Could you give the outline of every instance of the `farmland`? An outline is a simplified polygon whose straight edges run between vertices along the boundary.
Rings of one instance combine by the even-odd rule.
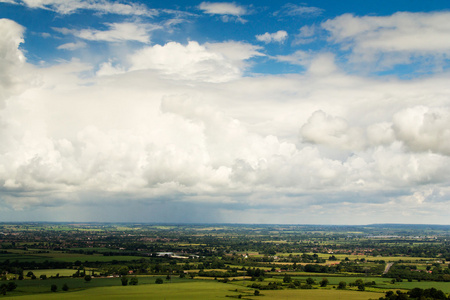
[[[223,299],[230,298],[257,299],[260,295],[267,299],[378,299],[390,291],[406,293],[414,289],[437,290],[447,296],[450,292],[450,240],[449,226],[402,225],[342,226],[246,225],[113,224],[107,223],[69,224],[65,223],[16,223],[12,224],[0,224],[0,263],[3,298],[28,299],[69,299],[83,297],[99,299],[124,299],[144,299],[149,293],[157,299]]]

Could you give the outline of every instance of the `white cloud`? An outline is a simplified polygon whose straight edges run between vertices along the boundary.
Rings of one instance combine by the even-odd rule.
[[[71,51],[86,47],[86,43],[82,42],[77,42],[75,43],[69,43],[63,44],[57,47],[57,49],[65,50],[69,50]]]
[[[283,62],[287,62],[291,64],[305,66],[309,65],[312,59],[313,59],[313,55],[310,53],[300,50],[299,50],[294,53],[290,55],[280,55],[276,56],[276,60]]]
[[[158,26],[148,25],[149,24],[129,23],[107,23],[106,25],[110,28],[109,30],[85,29],[79,30],[75,30],[64,28],[53,28],[57,31],[64,34],[70,34],[82,39],[93,41],[122,42],[120,41],[137,41],[143,43],[149,43],[150,41],[149,32],[158,28]]]
[[[173,42],[162,45],[148,45],[129,55],[126,62],[108,57],[93,77],[79,76],[98,67],[75,59],[50,66],[34,67],[26,62],[19,47],[24,29],[13,21],[0,20],[0,36],[1,92],[5,105],[0,111],[0,182],[2,213],[18,216],[17,210],[38,212],[48,217],[49,212],[38,207],[51,208],[72,219],[84,218],[83,208],[98,205],[100,213],[117,205],[118,199],[127,199],[127,206],[143,214],[160,201],[169,206],[191,207],[200,202],[217,211],[246,215],[249,221],[259,221],[259,213],[287,222],[298,222],[299,215],[313,222],[326,222],[337,210],[350,218],[341,222],[389,221],[388,203],[406,213],[424,215],[424,222],[447,223],[446,207],[450,191],[446,185],[450,178],[449,131],[448,73],[414,80],[378,79],[345,74],[335,65],[333,54],[297,53],[297,61],[309,68],[304,74],[276,75],[244,77],[248,60],[260,54],[260,48],[250,44],[235,42],[201,44],[193,41],[185,45]],[[320,208],[324,217],[309,215]],[[406,202],[416,203],[415,207],[401,206]]]
[[[246,66],[244,61],[256,55],[260,55],[257,51],[258,47],[248,44],[231,42],[227,43],[209,44],[201,45],[196,42],[190,42],[185,46],[175,42],[171,42],[163,46],[157,45],[144,48],[131,55],[129,59],[131,64],[130,71],[147,69],[156,70],[168,77],[186,80],[213,82],[222,82],[232,80],[241,77]]]
[[[238,5],[234,3],[224,2],[203,2],[199,5],[199,9],[204,11],[205,13],[213,15],[220,15],[223,22],[228,22],[232,21],[237,22],[245,23],[247,21],[240,17],[249,13],[246,8],[242,6]]]
[[[435,107],[417,106],[419,107],[408,108],[401,111],[394,115],[393,120],[393,129],[396,137],[407,145],[411,149],[415,151],[430,151],[450,156],[450,107]]]
[[[315,40],[314,35],[316,34],[317,30],[316,26],[314,25],[310,26],[306,25],[300,28],[299,32],[295,37],[294,45],[303,44],[307,44],[312,42]]]
[[[73,14],[80,10],[92,10],[101,13],[106,13],[124,15],[149,16],[157,15],[157,10],[148,9],[144,4],[129,3],[113,2],[105,0],[94,0],[90,1],[78,0],[13,0],[8,2],[26,6],[32,8],[48,9],[61,14]]]
[[[330,33],[330,41],[341,44],[344,49],[350,49],[353,54],[353,59],[357,61],[374,61],[381,58],[381,62],[387,66],[399,63],[408,63],[416,56],[439,56],[443,55],[447,58],[450,53],[450,27],[447,21],[450,17],[450,12],[420,13],[399,12],[389,16],[366,16],[360,17],[349,14],[346,14],[327,21],[322,24],[322,27]]]
[[[283,6],[281,10],[275,13],[275,15],[286,16],[300,16],[304,17],[311,16],[317,16],[323,13],[324,10],[320,8],[311,6],[302,5],[298,5],[290,3],[288,3]]]
[[[243,7],[235,4],[236,3],[217,2],[213,3],[209,2],[202,2],[198,7],[206,13],[211,14],[227,15],[238,16],[238,17],[246,14],[247,10]]]
[[[256,39],[259,41],[261,41],[267,43],[275,42],[282,43],[287,39],[288,35],[287,31],[281,30],[274,33],[270,33],[266,32],[265,34],[260,35],[256,35]]]
[[[97,76],[107,76],[121,74],[126,72],[126,71],[123,67],[115,65],[114,66],[112,61],[102,63],[99,67],[99,69],[96,73]]]
[[[24,31],[23,27],[13,21],[6,19],[0,19],[0,94],[0,109],[3,105],[3,101],[13,93],[17,91],[18,86],[21,82],[20,73],[22,67],[25,62],[25,57],[19,47],[23,40],[22,36]]]
[[[305,67],[310,74],[320,75],[325,76],[329,76],[336,72],[338,69],[335,63],[335,56],[331,53],[323,53],[315,54],[310,52],[306,52],[299,50],[294,53],[290,55],[280,55],[275,57],[275,59],[281,62],[286,62],[295,65],[299,65]]]
[[[345,119],[328,115],[322,111],[316,111],[311,115],[306,124],[303,125],[300,130],[301,137],[307,142],[322,144],[332,147],[343,148],[349,150],[361,150],[364,146],[365,141],[362,130],[357,128],[351,128]]]

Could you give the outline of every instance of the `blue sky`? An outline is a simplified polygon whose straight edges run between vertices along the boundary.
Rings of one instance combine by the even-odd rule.
[[[403,223],[430,223],[447,224],[450,204],[450,102],[449,97],[450,13],[447,1],[321,1],[299,2],[250,1],[228,2],[198,1],[0,0],[0,216],[2,220],[189,222],[336,224]]]

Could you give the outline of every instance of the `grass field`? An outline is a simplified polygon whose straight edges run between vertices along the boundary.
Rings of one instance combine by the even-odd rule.
[[[66,292],[60,291],[53,293],[43,293],[32,295],[28,295],[2,298],[9,299],[25,300],[29,299],[38,300],[43,299],[54,300],[90,299],[108,300],[123,299],[155,299],[178,300],[217,299],[230,299],[230,296],[236,298],[241,294],[243,299],[260,299],[261,297],[252,296],[255,290],[233,285],[220,283],[213,281],[185,281],[187,282],[156,284],[151,284],[132,286],[122,286],[100,287],[76,291],[70,291]],[[361,300],[376,299],[383,295],[379,293],[333,290],[316,289],[318,290],[291,290],[261,291],[264,300],[293,299],[313,300],[332,299]]]
[[[116,277],[112,278],[94,278],[89,282],[85,282],[84,278],[52,278],[44,280],[37,279],[35,280],[27,280],[15,281],[18,286],[16,290],[11,295],[21,295],[41,293],[48,293],[52,284],[57,285],[59,291],[65,283],[69,286],[70,291],[76,291],[94,288],[103,287],[121,286],[121,279]],[[187,282],[194,282],[189,279],[181,279],[177,277],[173,277],[170,281],[165,280],[165,276],[138,276],[139,285],[155,284],[155,279],[158,277],[162,277],[167,284],[171,284]]]
[[[30,299],[37,300],[44,299],[48,300],[57,299],[67,300],[76,299],[97,299],[101,300],[130,299],[147,299],[151,296],[152,299],[163,299],[170,300],[181,299],[185,300],[210,299],[230,299],[226,296],[236,296],[240,293],[230,289],[230,285],[214,282],[216,281],[191,281],[187,282],[174,284],[166,283],[161,285],[153,284],[130,286],[118,286],[93,288],[79,291],[66,292],[44,293],[36,295],[30,295],[11,297],[3,297],[3,299],[13,299],[22,300]]]
[[[364,259],[373,261],[378,260],[382,260],[388,262],[396,262],[400,260],[407,261],[428,261],[433,262],[439,259],[434,258],[415,257],[401,256],[396,257],[388,256],[380,256],[362,255],[340,254],[334,254],[316,253],[319,258],[326,259],[333,255],[339,260],[343,260],[347,258],[350,260],[360,259],[364,258]],[[293,256],[300,255],[300,256],[304,253],[277,253],[276,255],[280,257],[284,257],[288,256],[292,254]],[[310,252],[305,254],[311,255],[315,254]]]
[[[340,300],[361,300],[378,299],[385,294],[369,292],[363,292],[340,290],[329,290],[319,289],[317,290],[297,290],[261,291],[261,296],[262,294],[264,300],[303,299],[301,300],[327,300],[331,299]],[[259,299],[259,297],[252,297],[252,299]]]
[[[38,253],[31,251],[15,250],[11,250],[12,254],[0,254],[0,262],[7,260],[12,261],[17,261],[21,262],[28,261],[33,261],[41,263],[47,260],[52,261],[73,262],[77,261],[86,262],[84,261],[93,262],[107,262],[115,260],[120,261],[129,261],[138,260],[143,257],[137,256],[123,256],[119,255],[113,256],[105,256],[101,254],[97,254],[89,255],[85,254],[67,253],[56,251],[49,251],[49,253]]]
[[[47,277],[56,276],[58,273],[59,275],[60,276],[71,276],[77,271],[73,269],[41,269],[39,270],[24,270],[24,275],[25,275],[30,271],[38,278],[42,275],[46,275]]]
[[[398,282],[394,284],[390,284],[386,285],[387,288],[392,289],[412,289],[417,287],[422,289],[435,288],[439,290],[441,290],[445,293],[450,293],[450,283],[448,282],[431,282],[423,281],[419,282],[417,281],[409,282],[406,281],[402,282]]]

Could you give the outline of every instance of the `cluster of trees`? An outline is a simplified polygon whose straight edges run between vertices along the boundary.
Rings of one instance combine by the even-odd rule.
[[[428,289],[414,288],[406,293],[399,291],[395,292],[391,291],[386,292],[385,297],[380,297],[379,300],[406,300],[410,299],[423,300],[421,299],[428,300],[443,300],[450,299],[450,297],[447,297],[443,291],[432,288]]]
[[[427,257],[441,257],[450,259],[449,243],[439,237],[434,239],[410,239],[403,237],[396,239],[385,239],[382,244],[379,240],[363,238],[367,235],[381,233],[385,230],[378,228],[352,228],[363,233],[351,236],[344,232],[350,228],[343,228],[322,226],[318,228],[299,226],[294,226],[287,228],[272,226],[260,229],[259,233],[248,237],[249,228],[241,228],[237,226],[231,226],[212,232],[215,234],[198,235],[195,228],[188,228],[180,225],[168,230],[163,230],[164,237],[161,236],[162,231],[153,226],[147,226],[143,225],[131,235],[125,231],[116,229],[115,225],[87,225],[80,231],[75,227],[71,230],[57,231],[58,225],[50,226],[54,230],[21,231],[22,226],[16,226],[13,230],[4,228],[5,232],[14,232],[14,234],[5,234],[2,249],[24,248],[30,247],[34,249],[67,251],[72,253],[87,254],[101,253],[105,255],[116,255],[119,251],[121,255],[140,256],[146,256],[150,253],[164,251],[194,253],[207,256],[223,256],[224,254],[242,251],[252,251],[265,254],[268,262],[278,253],[291,253],[326,252],[329,247],[337,253],[363,252],[368,254],[388,256],[401,254],[410,256]],[[294,255],[283,260],[294,262],[315,263],[323,263],[323,258]],[[404,232],[398,229],[389,228],[389,233],[410,234],[412,232]],[[268,240],[273,241],[283,241],[283,243],[267,243]],[[78,248],[98,247],[95,249],[80,249]],[[421,244],[416,241],[427,241]],[[16,246],[16,242],[20,242],[20,246]],[[111,251],[104,251],[103,249],[111,249]],[[320,243],[327,240],[327,244]],[[96,250],[102,248],[102,251]]]
[[[225,272],[221,271],[208,271],[200,270],[197,275],[203,277],[224,277],[226,278],[239,276],[239,275],[236,268],[233,268],[233,271],[229,271]]]
[[[275,290],[282,289],[282,283],[280,282],[270,282],[267,284],[253,283],[250,285],[247,286],[249,287],[260,290]]]
[[[414,267],[407,265],[394,264],[390,269],[388,273],[383,275],[384,277],[393,278],[398,278],[410,280],[438,281],[445,282],[450,282],[450,265],[447,265],[444,269],[440,264],[436,263],[432,269],[430,265],[430,269],[431,273],[423,271],[419,271]]]
[[[12,282],[6,283],[8,284],[4,283],[0,286],[0,292],[2,295],[6,295],[7,291],[8,292],[14,291],[17,287],[17,284],[15,282],[11,281]]]
[[[0,269],[3,273],[8,272],[6,273],[11,273],[19,275],[22,274],[24,269],[60,269],[72,267],[74,263],[57,261],[52,261],[46,260],[42,262],[30,261],[19,261],[17,260],[11,261],[7,259],[0,263]]]
[[[119,279],[121,279],[121,282],[122,286],[125,286],[129,284],[130,285],[137,285],[138,283],[138,278],[134,276],[130,278],[127,277],[127,276],[123,276]]]
[[[55,284],[52,284],[50,288],[51,291],[53,292],[57,292],[58,288],[59,287]],[[62,286],[62,290],[64,291],[68,291],[69,289],[68,285],[66,283]]]

